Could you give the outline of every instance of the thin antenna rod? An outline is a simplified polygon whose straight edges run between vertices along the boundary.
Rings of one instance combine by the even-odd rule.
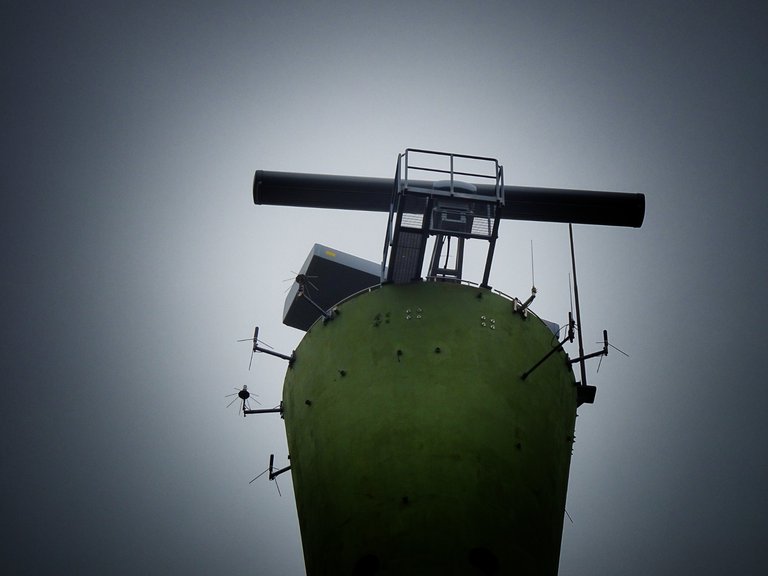
[[[531,264],[532,282],[532,286],[535,286],[534,264],[534,255],[533,242],[532,238],[530,242],[531,254]]]
[[[579,359],[581,378],[581,386],[587,386],[583,343],[579,297],[577,281],[575,256],[572,224],[569,222],[569,229],[570,247],[572,263],[573,281],[573,286],[575,302],[576,318],[579,352],[580,361]]]

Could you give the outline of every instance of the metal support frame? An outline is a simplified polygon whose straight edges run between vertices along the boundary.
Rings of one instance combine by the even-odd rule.
[[[485,288],[490,288],[488,283],[492,261],[495,250],[495,246],[498,236],[498,232],[503,203],[498,203],[496,206],[493,229],[489,243],[489,247],[487,255],[482,284],[481,287]],[[503,179],[502,181],[502,188],[503,186]]]
[[[252,347],[251,358],[249,364],[249,369],[250,371],[253,355],[257,352],[263,353],[289,361],[289,367],[292,367],[295,357],[295,351],[292,352],[290,356],[268,349],[266,349],[258,345],[262,341],[258,339],[259,331],[259,327],[255,326],[254,334],[252,338],[238,340],[238,342],[251,341],[253,346]]]
[[[254,347],[254,351],[260,352],[286,360],[291,364],[295,358],[295,352],[289,356],[281,353],[263,348],[256,345]]]
[[[276,477],[291,469],[291,466],[289,465],[283,468],[279,469],[275,471],[274,466],[274,454],[270,454],[269,469],[269,480],[275,480]]]
[[[279,485],[276,480],[278,476],[291,469],[290,465],[280,469],[275,470],[274,463],[274,454],[270,454],[269,463],[268,468],[251,480],[249,484],[253,483],[255,481],[266,473],[268,473],[268,478],[270,481],[274,481],[279,495],[282,495],[280,490]]]
[[[251,409],[243,410],[244,415],[258,414],[275,413],[279,413],[282,417],[284,413],[284,406],[281,400],[279,407],[275,408],[267,409]]]
[[[582,364],[588,359],[605,356],[609,355],[608,354],[608,345],[609,347],[608,339],[607,330],[603,330],[604,346],[602,350],[592,353],[580,356],[580,357],[570,360],[570,364],[578,363]]]
[[[324,320],[326,322],[333,319],[334,316],[333,311],[328,311],[324,309],[313,300],[307,293],[303,285],[300,285],[299,289],[297,293],[297,298],[301,298],[305,301],[311,305],[320,313]]]
[[[406,282],[419,279],[425,256],[427,239],[433,235],[437,236],[429,272],[430,277],[444,277],[448,280],[461,280],[464,241],[471,238],[487,240],[489,245],[481,287],[489,288],[488,282],[505,194],[503,182],[503,169],[496,159],[416,149],[408,149],[398,156],[382,261],[382,276],[389,259],[387,282]],[[414,261],[413,256],[402,258],[401,250],[408,251],[415,247],[401,243],[404,233],[415,234],[419,231],[403,223],[403,215],[413,209],[418,198],[424,198],[424,204],[418,208],[421,218],[421,236],[418,247],[418,260]],[[464,230],[453,230],[440,227],[433,222],[433,213],[437,210],[452,210],[454,202],[466,203],[466,207],[455,206],[457,214],[466,209],[467,225]],[[459,238],[460,249],[457,255],[456,265],[453,269],[441,268],[439,263],[445,238]],[[482,173],[456,170],[456,159],[492,163],[492,173]],[[449,175],[448,185],[439,186],[434,182],[410,179],[413,171]],[[448,158],[449,169],[412,164],[412,154],[424,155],[427,159]],[[486,205],[484,218],[489,219],[489,231],[484,234],[472,228],[472,219],[478,214],[473,210]],[[455,176],[466,176],[478,179],[492,179],[493,186],[485,185],[479,193],[476,185],[459,182]],[[418,265],[418,272],[410,269]],[[398,267],[407,266],[404,270]]]
[[[462,277],[464,245],[465,239],[462,237],[457,237],[456,252],[454,257],[456,262],[455,267],[449,268],[448,261],[450,254],[450,240],[453,236],[448,236],[444,234],[437,234],[435,240],[432,257],[428,274],[430,278],[460,281]],[[444,244],[447,238],[446,261],[442,267],[440,261]]]

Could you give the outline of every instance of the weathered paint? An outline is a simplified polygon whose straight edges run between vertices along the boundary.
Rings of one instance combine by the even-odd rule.
[[[308,576],[379,575],[522,574],[555,575],[557,571],[576,408],[576,392],[573,374],[564,352],[557,352],[524,381],[520,376],[557,344],[556,338],[535,315],[523,320],[509,300],[483,289],[456,284],[432,282],[385,286],[345,301],[332,321],[315,323],[299,345],[284,384],[285,421],[306,566]]]

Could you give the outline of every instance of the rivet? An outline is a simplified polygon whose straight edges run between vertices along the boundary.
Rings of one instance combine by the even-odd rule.
[[[421,314],[419,314],[416,316],[417,319],[421,319],[422,318]]]

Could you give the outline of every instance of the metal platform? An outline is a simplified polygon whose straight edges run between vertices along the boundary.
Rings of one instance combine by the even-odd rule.
[[[385,280],[398,284],[420,280],[428,238],[435,235],[436,240],[428,275],[454,281],[461,280],[464,242],[468,239],[481,239],[490,242],[482,286],[487,287],[500,216],[504,201],[503,169],[495,159],[415,149],[407,149],[398,159],[382,264],[389,263],[389,271]],[[456,239],[457,248],[454,252],[454,266],[441,265],[443,247],[448,251],[452,237]],[[434,178],[431,182],[422,178]]]

